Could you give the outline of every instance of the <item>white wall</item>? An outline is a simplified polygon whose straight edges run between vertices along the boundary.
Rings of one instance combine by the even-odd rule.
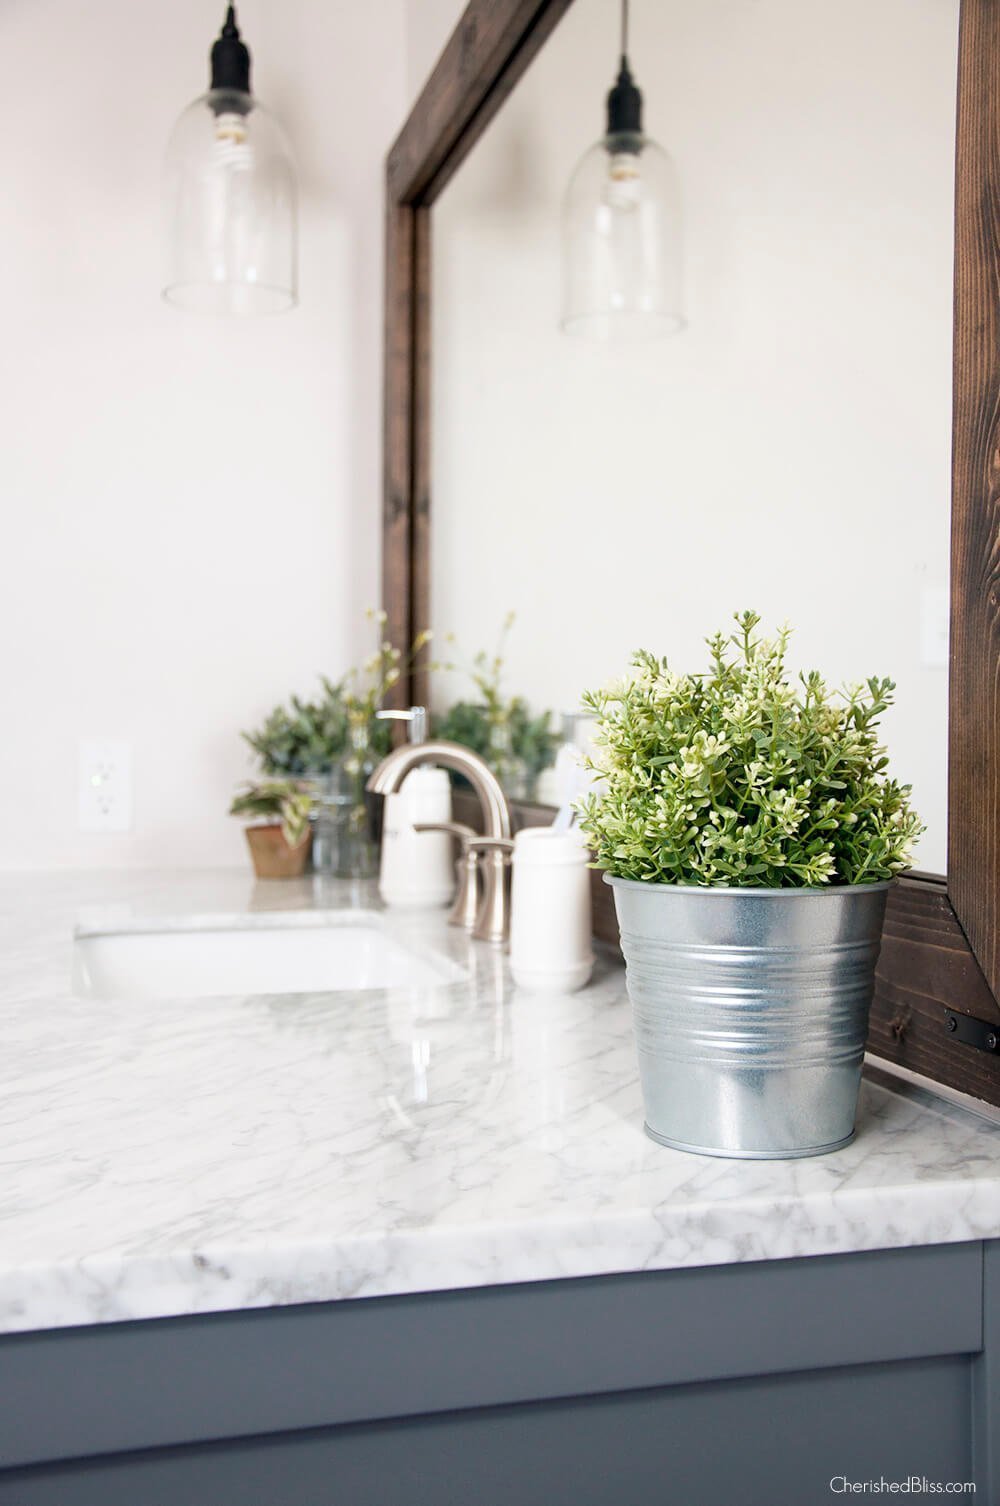
[[[887,672],[898,680],[898,705],[886,725],[892,754],[930,828],[918,856],[923,867],[945,866],[946,671],[921,662],[921,593],[948,585],[952,200],[958,0],[636,0],[632,7],[633,62],[647,101],[647,130],[674,155],[684,191],[688,330],[675,340],[622,348],[595,347],[558,335],[558,205],[575,161],[602,130],[602,104],[616,62],[616,0],[578,0],[440,201],[435,217],[434,627],[458,632],[469,653],[491,644],[508,607],[520,614],[509,652],[509,688],[556,709],[574,708],[581,689],[622,672],[636,646],[668,654],[678,667],[699,667],[703,638],[743,605],[797,625],[793,657],[838,681]]]
[[[4,523],[0,598],[2,866],[203,864],[245,860],[239,828],[225,813],[231,788],[250,766],[236,735],[292,689],[310,690],[319,671],[339,672],[366,646],[361,611],[378,599],[382,198],[382,159],[404,113],[404,0],[242,1],[238,16],[253,54],[255,90],[285,124],[297,157],[301,192],[301,307],[271,320],[221,322],[180,314],[160,303],[159,190],[163,149],[176,115],[207,86],[207,51],[224,15],[221,0],[176,0],[160,7],[128,0],[6,0],[0,10],[0,329],[0,494]],[[80,737],[126,739],[134,751],[135,827],[127,836],[85,835],[77,830],[77,747]]]

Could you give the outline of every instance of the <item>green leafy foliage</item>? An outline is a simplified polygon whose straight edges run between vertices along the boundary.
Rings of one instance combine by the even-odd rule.
[[[343,686],[323,678],[321,682],[322,693],[310,701],[291,695],[288,706],[277,705],[257,730],[241,734],[259,757],[262,769],[267,774],[293,776],[302,775],[308,772],[329,770],[344,754],[349,744],[349,724]]]
[[[321,676],[321,694],[311,701],[292,695],[287,706],[277,705],[257,730],[241,734],[257,755],[265,774],[293,777],[311,773],[327,773],[344,758],[360,765],[368,753],[379,759],[390,751],[393,742],[390,727],[375,717],[388,690],[400,679],[402,654],[389,641],[381,641],[373,656],[335,682]],[[410,651],[408,665],[431,638],[429,632],[419,633]],[[367,615],[381,633],[386,621],[386,612],[370,610]]]
[[[512,756],[522,763],[529,778],[533,779],[552,763],[560,738],[550,730],[550,713],[532,714],[526,702],[519,696],[504,704],[504,715]],[[495,720],[486,704],[463,701],[454,704],[438,723],[436,735],[466,746],[489,762],[494,758]]]
[[[496,650],[493,654],[480,650],[469,663],[436,663],[432,668],[452,671],[461,670],[469,676],[477,693],[477,700],[456,702],[437,724],[437,735],[470,748],[494,768],[502,782],[513,776],[512,764],[518,766],[530,783],[553,762],[560,738],[550,730],[551,712],[533,714],[523,697],[505,697],[503,690],[504,650],[507,637],[515,621],[515,614],[509,612],[502,625]],[[454,635],[449,635],[447,642],[454,643]]]
[[[879,718],[892,703],[893,681],[876,677],[841,691],[831,690],[816,670],[789,680],[785,665],[789,631],[784,628],[773,641],[756,637],[757,613],[736,614],[737,633],[709,638],[710,669],[704,674],[677,674],[649,652],[636,653],[630,677],[584,697],[584,705],[599,720],[598,753],[592,765],[602,781],[581,804],[582,828],[588,835],[598,867],[623,878],[660,883],[768,887],[847,885],[887,880],[907,866],[910,847],[924,828],[910,806],[910,788],[888,777],[888,761],[877,732]]]
[[[445,715],[436,720],[435,736],[463,745],[487,761],[490,750],[490,727],[485,708],[482,704],[465,701],[459,701],[452,705]]]
[[[235,796],[230,807],[230,814],[255,819],[276,819],[280,822],[284,838],[290,847],[296,847],[308,833],[312,801],[311,793],[293,780],[272,780],[254,783],[249,781],[244,789]]]

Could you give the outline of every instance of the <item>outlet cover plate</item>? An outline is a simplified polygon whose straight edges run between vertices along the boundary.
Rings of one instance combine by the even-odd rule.
[[[126,832],[132,829],[132,752],[129,742],[109,740],[81,740],[79,748],[78,798],[80,830],[84,832]]]

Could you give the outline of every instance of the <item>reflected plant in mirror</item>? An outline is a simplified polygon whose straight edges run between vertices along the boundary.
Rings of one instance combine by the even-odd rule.
[[[584,704],[598,719],[597,754],[591,765],[602,781],[581,803],[582,824],[595,854],[595,865],[618,877],[654,883],[776,888],[865,884],[889,880],[908,866],[910,847],[924,828],[910,804],[910,787],[891,778],[877,723],[893,701],[894,682],[877,676],[842,690],[831,689],[816,669],[791,679],[785,665],[790,632],[786,626],[771,640],[756,635],[760,616],[750,610],[736,615],[737,632],[707,638],[710,664],[706,673],[677,673],[662,659],[642,650],[634,656],[631,673],[619,682],[585,695]]]
[[[517,616],[510,611],[504,619],[494,654],[481,649],[470,662],[442,662],[432,666],[440,671],[465,673],[475,687],[476,699],[456,701],[438,721],[438,736],[462,744],[481,756],[492,768],[508,796],[521,799],[533,799],[540,772],[552,765],[560,738],[551,728],[551,711],[533,712],[523,696],[505,696],[503,681],[506,642]],[[454,646],[455,634],[449,634],[445,642]]]
[[[428,631],[419,632],[406,656],[382,635],[387,613],[370,609],[366,615],[380,636],[377,648],[361,665],[350,668],[338,681],[320,677],[321,694],[310,700],[291,694],[287,705],[279,703],[256,731],[241,734],[258,757],[264,774],[306,780],[313,793],[313,862],[315,869],[355,877],[374,876],[378,855],[368,837],[364,787],[369,774],[392,747],[391,725],[376,718],[389,691],[410,669],[416,657],[432,638]]]

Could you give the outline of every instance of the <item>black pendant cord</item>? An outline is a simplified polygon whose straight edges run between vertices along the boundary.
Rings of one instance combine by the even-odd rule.
[[[627,53],[629,25],[629,0],[622,0],[621,17],[621,57],[619,75],[607,98],[607,136],[620,136],[639,137],[642,131],[642,97],[629,68]],[[640,150],[639,144],[622,143],[622,150],[636,152]]]
[[[250,94],[250,53],[242,39],[237,25],[234,5],[229,5],[222,30],[211,50],[211,88]]]

